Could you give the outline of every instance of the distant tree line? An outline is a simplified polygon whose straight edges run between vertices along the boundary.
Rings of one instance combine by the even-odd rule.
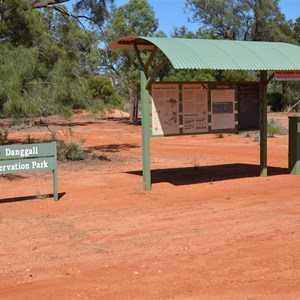
[[[134,123],[138,116],[140,95],[138,62],[133,51],[107,51],[106,46],[115,39],[129,35],[166,37],[166,33],[158,31],[158,20],[153,9],[147,0],[130,0],[126,4],[117,7],[112,0],[78,0],[70,12],[64,4],[70,0],[7,0],[0,3],[0,113],[2,117],[24,118],[31,116],[42,116],[56,114],[71,116],[73,109],[87,109],[95,112],[113,107],[126,108],[130,111],[131,119]],[[300,17],[294,21],[287,19],[280,9],[278,0],[185,0],[185,12],[189,17],[189,21],[199,25],[197,32],[191,32],[184,26],[175,27],[170,37],[287,42],[300,45]],[[161,81],[218,80],[246,80],[257,79],[258,74],[254,72],[211,70],[174,70],[168,64],[159,75]],[[269,103],[273,110],[284,110],[300,100],[300,82],[285,83],[274,82],[269,91]],[[162,59],[162,55],[157,57],[155,62]]]

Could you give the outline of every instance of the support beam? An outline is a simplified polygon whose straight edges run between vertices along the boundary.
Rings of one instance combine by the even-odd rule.
[[[143,71],[140,71],[141,91],[142,116],[142,150],[143,172],[143,182],[144,190],[151,190],[151,180],[150,157],[150,107],[149,102],[150,96],[146,88],[148,81]]]
[[[267,86],[268,85],[272,82],[275,77],[275,73],[271,73],[273,74],[268,78],[267,82]]]
[[[268,78],[267,71],[260,71],[260,88],[261,92],[260,97],[261,97],[260,101],[261,105],[260,122],[260,176],[264,177],[267,176],[267,94]]]
[[[144,70],[145,66],[141,58],[140,53],[138,49],[138,47],[135,43],[133,44],[134,48],[138,61],[140,69],[140,70]]]
[[[158,77],[159,72],[163,69],[162,68],[170,61],[166,59],[167,60],[165,60],[159,65],[158,65],[152,73],[152,74],[149,80],[148,81],[146,88],[148,91],[150,88],[150,86],[154,80],[157,75]]]
[[[147,79],[148,77],[149,73],[149,69],[148,71],[150,65],[154,58],[158,49],[156,48],[158,47],[154,47],[144,67],[144,71],[145,73]]]

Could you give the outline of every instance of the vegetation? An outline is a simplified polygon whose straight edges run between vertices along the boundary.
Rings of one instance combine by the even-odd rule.
[[[287,134],[287,129],[284,127],[283,126],[280,121],[276,120],[275,121],[272,117],[271,119],[268,119],[267,130],[269,137],[274,137],[274,135],[279,134],[283,135],[286,134]]]
[[[61,161],[68,160],[76,161],[77,160],[82,160],[86,158],[86,155],[83,148],[83,144],[82,143],[70,141],[71,142],[66,142],[63,140],[57,140],[57,159]]]
[[[131,0],[120,6],[116,6],[113,0],[77,0],[71,13],[64,4],[70,0],[47,0],[43,1],[19,0],[9,0],[0,2],[0,116],[22,119],[32,116],[45,116],[59,114],[67,117],[71,116],[74,109],[85,109],[95,112],[115,107],[122,108],[129,107],[132,123],[138,118],[140,92],[139,83],[139,65],[134,52],[124,51],[106,51],[106,46],[117,38],[130,35],[145,36],[166,36],[166,34],[158,31],[158,22],[153,9],[147,0]],[[175,28],[170,37],[223,39],[263,41],[279,41],[300,44],[300,17],[295,21],[287,20],[280,10],[279,0],[185,0],[185,11],[193,22],[200,25],[196,32],[189,31],[184,26]],[[182,70],[176,71],[166,64],[158,78],[163,81],[190,80],[255,80],[258,76],[257,72],[201,70]],[[269,105],[273,111],[287,110],[300,100],[300,83],[282,83],[274,82],[270,88]],[[162,61],[164,57],[160,54],[154,58],[153,66]],[[147,55],[142,53],[143,60]]]

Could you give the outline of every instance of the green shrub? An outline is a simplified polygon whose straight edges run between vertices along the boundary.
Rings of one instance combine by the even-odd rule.
[[[281,123],[281,122],[272,118],[267,120],[267,131],[269,136],[272,137],[276,134],[286,135],[288,131]]]
[[[268,134],[270,137],[274,137],[275,134],[279,134],[280,133],[280,129],[276,126],[268,126],[267,130]]]
[[[82,160],[86,158],[82,143],[74,142],[70,142],[66,143],[65,141],[61,140],[57,140],[57,159],[61,161],[68,160],[74,161],[78,160]]]
[[[214,135],[218,138],[224,138],[224,133],[217,133]]]

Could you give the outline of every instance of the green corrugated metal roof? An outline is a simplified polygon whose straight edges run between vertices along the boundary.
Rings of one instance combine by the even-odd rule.
[[[150,50],[156,47],[160,49],[167,57],[175,69],[209,69],[232,70],[300,70],[300,47],[288,43],[272,42],[239,41],[223,40],[194,39],[172,38],[136,37],[131,36],[119,39],[110,44],[108,48],[115,49],[134,49],[134,44],[136,44],[139,50]]]

